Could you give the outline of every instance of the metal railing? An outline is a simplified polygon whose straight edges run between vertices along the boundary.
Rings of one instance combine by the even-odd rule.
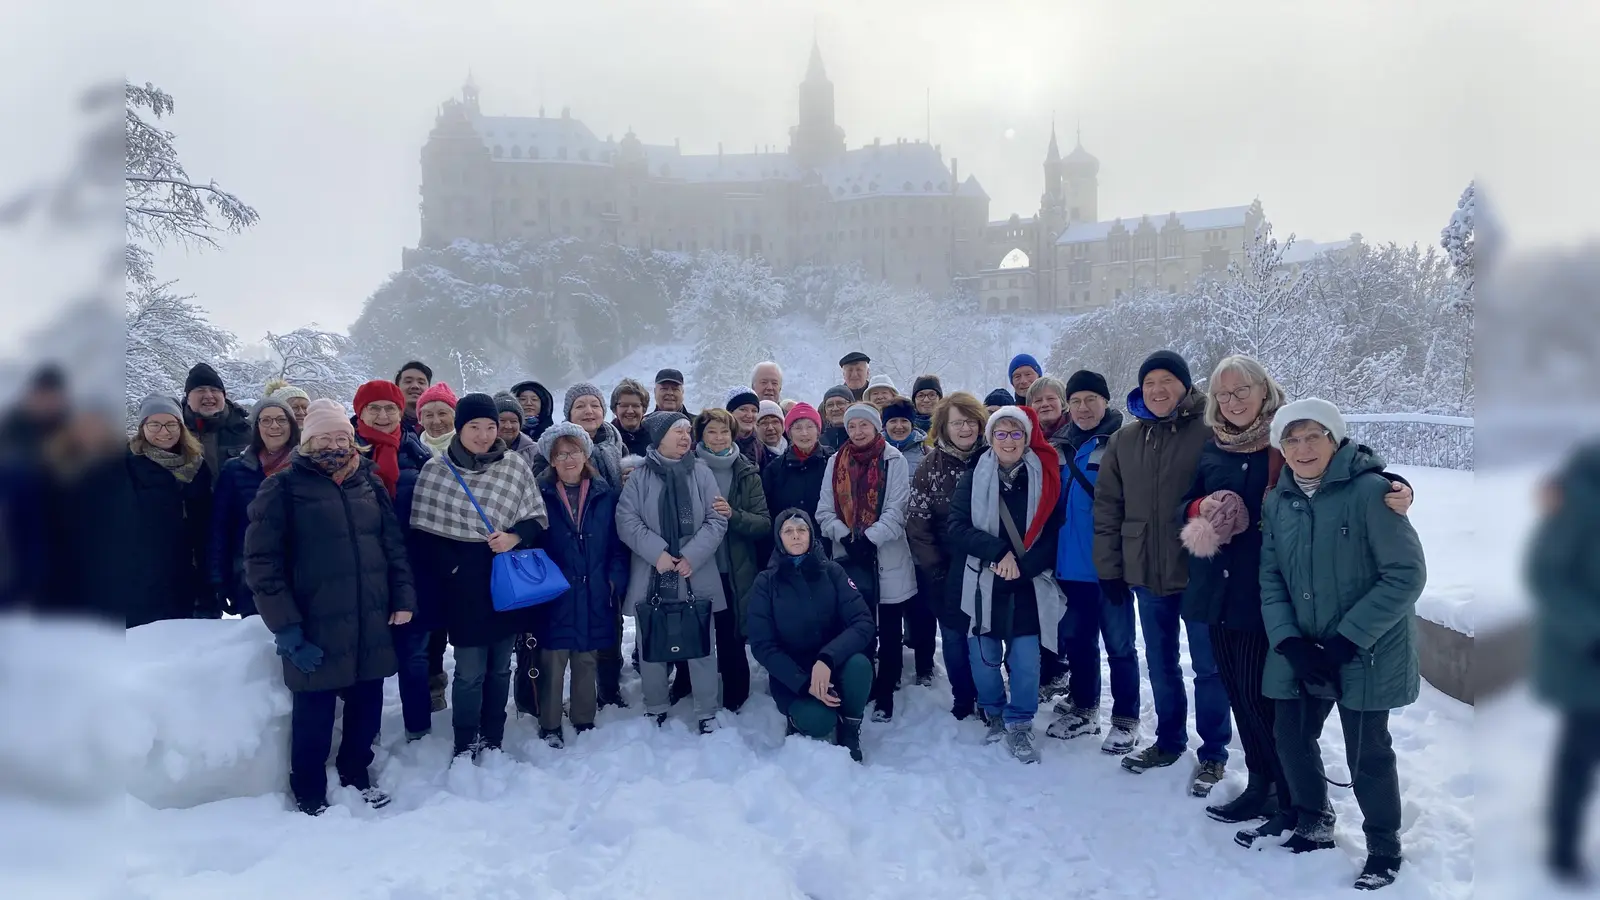
[[[1353,414],[1345,416],[1349,438],[1373,448],[1390,464],[1429,466],[1470,471],[1474,469],[1475,449],[1475,422],[1474,418],[1415,413],[1382,413],[1378,414]]]

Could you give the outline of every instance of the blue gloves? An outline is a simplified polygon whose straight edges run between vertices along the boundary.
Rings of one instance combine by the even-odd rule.
[[[305,674],[312,674],[321,664],[325,655],[321,649],[306,641],[303,632],[302,625],[293,624],[274,635],[278,654],[285,658],[300,671]]]

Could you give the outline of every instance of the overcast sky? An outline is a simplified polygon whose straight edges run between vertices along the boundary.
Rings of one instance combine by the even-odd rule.
[[[241,2],[167,0],[126,28],[122,41],[83,38],[66,57],[46,39],[59,19],[24,13],[0,49],[45,85],[14,108],[67,122],[67,113],[41,111],[75,83],[66,63],[123,58],[129,79],[154,82],[177,98],[172,127],[191,175],[214,179],[259,209],[261,224],[210,253],[163,252],[157,265],[246,341],[313,321],[343,331],[418,234],[419,153],[440,102],[457,92],[470,68],[490,114],[556,114],[566,105],[600,137],[633,129],[648,143],[681,142],[686,153],[785,146],[814,29],[836,88],[837,115],[850,145],[924,136],[930,91],[933,140],[988,189],[991,219],[1035,212],[1042,185],[1040,167],[1054,114],[1066,152],[1081,121],[1084,145],[1101,160],[1101,218],[1262,201],[1279,233],[1331,241],[1359,231],[1370,239],[1433,242],[1468,179],[1484,176],[1518,242],[1564,241],[1595,232],[1593,208],[1576,198],[1597,196],[1600,123],[1592,113],[1600,86],[1587,44],[1600,26],[1599,4],[1435,2],[1028,2],[901,0],[631,0],[624,2],[373,0]],[[10,147],[0,159],[11,171],[50,173],[60,157]]]

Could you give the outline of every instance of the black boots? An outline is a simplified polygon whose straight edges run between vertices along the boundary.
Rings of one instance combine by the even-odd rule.
[[[836,744],[848,750],[852,759],[859,763],[863,761],[863,756],[860,743],[862,722],[861,718],[840,717],[836,730]]]
[[[1275,786],[1263,776],[1251,772],[1247,786],[1241,794],[1229,802],[1206,807],[1206,813],[1215,820],[1226,823],[1235,824],[1270,817],[1277,812],[1279,806]]]
[[[1376,890],[1393,883],[1402,864],[1402,858],[1398,856],[1393,857],[1374,855],[1369,855],[1363,871],[1353,885],[1356,890]]]

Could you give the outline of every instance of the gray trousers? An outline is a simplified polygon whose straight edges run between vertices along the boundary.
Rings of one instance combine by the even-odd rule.
[[[1388,725],[1389,711],[1357,712],[1338,705],[1355,796],[1362,813],[1368,854],[1400,857],[1401,802],[1396,761]],[[1323,814],[1327,804],[1328,789],[1318,741],[1325,721],[1336,704],[1329,699],[1276,700],[1274,728],[1278,752],[1294,806],[1302,822]]]
[[[716,654],[713,652],[707,656],[687,662],[692,686],[692,697],[696,718],[700,721],[714,717],[719,708],[720,681]],[[640,670],[646,714],[659,715],[670,711],[669,678],[676,664],[671,663],[654,663],[640,660]],[[711,647],[715,649],[716,629],[713,623]]]
[[[580,652],[544,649],[541,653],[539,688],[541,692],[539,719],[541,728],[549,731],[560,730],[563,710],[564,677],[569,665],[571,670],[571,691],[570,718],[575,726],[593,725],[597,711],[597,654],[593,652]]]

